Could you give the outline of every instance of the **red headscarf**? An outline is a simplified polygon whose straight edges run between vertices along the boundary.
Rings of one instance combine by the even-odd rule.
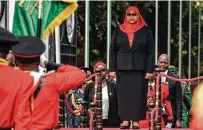
[[[141,15],[138,8],[135,6],[131,6],[129,7],[128,7],[125,14],[125,18],[124,23],[120,25],[120,29],[124,32],[127,33],[130,47],[132,46],[132,42],[134,41],[132,41],[134,37],[134,33],[136,32],[144,26],[148,26],[147,25]],[[130,10],[131,11],[133,10],[138,16],[138,21],[134,24],[132,24],[128,23],[127,18],[126,20],[127,14]]]
[[[100,65],[104,66],[105,69],[107,69],[107,68],[106,64],[102,62],[99,62],[95,64],[94,69],[94,74],[96,72],[96,68]]]

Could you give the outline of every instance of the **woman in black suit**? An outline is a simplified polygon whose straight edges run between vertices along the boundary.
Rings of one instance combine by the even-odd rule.
[[[154,42],[151,30],[146,24],[139,12],[138,8],[134,6],[130,6],[126,11],[124,23],[117,27],[113,34],[112,41],[110,48],[110,66],[109,70],[111,76],[115,77],[116,74],[117,80],[117,84],[116,88],[118,97],[118,114],[123,122],[119,128],[125,129],[130,127],[130,122],[128,121],[133,121],[132,128],[137,129],[139,128],[139,121],[144,120],[146,115],[145,112],[147,96],[148,79],[152,76],[152,72],[154,63]]]
[[[94,70],[94,72],[97,73],[101,71],[102,71],[102,80],[103,78],[102,85],[102,101],[103,119],[103,126],[106,127],[110,128],[115,127],[119,127],[120,121],[120,120],[117,114],[117,97],[115,89],[115,81],[113,80],[106,79],[107,75],[107,69],[106,64],[102,63],[103,62],[99,62],[95,65]],[[94,82],[87,85],[84,94],[84,100],[88,102],[89,103],[93,101],[94,97],[95,89],[94,84],[95,86]]]

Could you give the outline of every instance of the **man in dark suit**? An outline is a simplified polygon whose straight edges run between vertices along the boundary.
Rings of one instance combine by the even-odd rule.
[[[167,100],[171,102],[173,112],[173,116],[174,120],[173,127],[177,127],[180,128],[181,126],[181,116],[182,106],[181,102],[182,104],[181,95],[181,86],[180,82],[175,81],[168,79],[165,77],[161,77],[161,82],[168,82],[169,88],[169,94],[167,98]],[[164,54],[160,55],[160,56],[158,60],[158,64],[159,68],[162,70],[162,73],[167,74],[169,76],[176,78],[180,77],[179,76],[173,73],[168,71],[169,62],[168,57],[168,55],[167,54]]]

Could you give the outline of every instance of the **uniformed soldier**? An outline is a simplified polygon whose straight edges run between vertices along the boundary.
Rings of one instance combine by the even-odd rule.
[[[93,82],[91,78],[90,80],[86,81],[85,83],[81,85],[82,86],[73,90],[70,90],[68,94],[67,95],[67,100],[69,101],[71,109],[73,109],[74,112],[72,113],[69,109],[67,113],[67,118],[66,122],[67,122],[69,128],[82,128],[86,127],[88,121],[88,115],[85,102],[83,101],[84,93],[85,89],[87,85]],[[86,73],[86,78],[87,78],[92,75],[91,74],[90,68],[86,67],[80,67],[81,70]],[[83,107],[83,111],[81,112],[77,112],[79,111],[81,107]]]
[[[28,125],[29,124],[31,119],[30,102],[31,89],[33,84],[33,78],[27,74],[20,70],[13,69],[12,67],[8,66],[9,63],[5,60],[8,53],[11,48],[11,46],[18,44],[19,41],[14,35],[7,31],[2,28],[0,28],[0,130],[11,130],[12,127],[16,130],[29,130]]]
[[[76,113],[72,113],[69,109],[68,114],[68,127],[72,128],[77,127],[75,128],[79,127],[83,127],[81,126],[83,122],[82,121],[81,112],[76,112],[80,110],[80,108],[82,105],[84,94],[84,85],[80,88],[75,89],[71,91],[69,91],[69,93],[67,95],[67,99],[69,102],[71,107],[74,111]]]
[[[18,64],[19,68],[25,71],[29,71],[30,74],[34,77],[35,81],[34,85],[33,86],[33,94],[32,119],[31,126],[29,130],[49,130],[54,128],[57,127],[58,122],[59,106],[59,94],[66,92],[67,92],[71,89],[73,89],[79,87],[82,83],[86,82],[85,81],[86,74],[76,67],[68,65],[60,65],[49,64],[53,66],[51,67],[57,72],[49,74],[45,77],[41,75],[38,71],[38,67],[40,62],[40,58],[41,54],[45,51],[45,46],[43,42],[39,39],[37,37],[27,36],[21,36],[23,37],[19,37],[20,41],[20,43],[16,46],[12,48],[12,52],[16,58],[16,63]]]

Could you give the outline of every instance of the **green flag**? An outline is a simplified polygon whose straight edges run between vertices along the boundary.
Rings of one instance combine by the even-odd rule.
[[[51,1],[45,0],[47,1],[42,1],[42,13],[41,30],[41,34],[40,39],[44,40],[49,37],[50,34],[54,31],[55,27],[59,25],[65,20],[77,9],[78,5],[76,0],[71,0],[55,1]],[[23,0],[19,1],[16,1],[15,6],[14,18],[13,23],[13,33],[17,36],[37,36],[38,28],[38,24],[39,4],[39,0]]]

